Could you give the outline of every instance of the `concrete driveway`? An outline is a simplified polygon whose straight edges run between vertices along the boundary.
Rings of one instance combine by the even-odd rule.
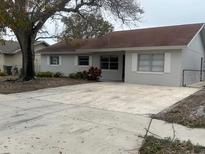
[[[156,113],[197,91],[199,89],[189,88],[163,87],[138,85],[118,83],[92,83],[87,84],[48,89],[18,94],[6,95],[0,95],[0,153],[21,154],[69,154],[117,154],[136,153],[141,145],[143,139],[138,136],[145,134],[145,130],[148,126],[150,119],[147,115]]]

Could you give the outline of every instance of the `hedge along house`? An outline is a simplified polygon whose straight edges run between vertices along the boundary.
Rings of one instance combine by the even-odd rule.
[[[5,72],[9,74],[10,76],[11,72],[11,68],[12,69],[15,67],[19,69],[19,71],[21,67],[22,69],[22,55],[19,43],[16,41],[5,41],[5,43],[1,44],[0,47],[0,70]],[[35,70],[36,72],[40,71],[40,67],[41,57],[39,56],[42,56],[38,53],[36,51],[40,50],[49,46],[50,45],[45,42],[44,42],[38,41],[40,42],[36,42],[34,47],[35,51]]]
[[[110,33],[100,38],[81,40],[74,40],[68,43],[62,42],[53,45],[40,51],[42,59],[41,60],[41,71],[61,72],[66,75],[76,72],[86,70],[91,66],[95,66],[102,69],[102,76],[101,80],[112,81],[123,81],[128,83],[147,84],[155,85],[178,86],[186,85],[198,82],[200,81],[202,70],[202,66],[204,62],[204,57],[205,53],[204,46],[205,48],[204,39],[205,33],[204,28],[204,24],[190,24],[188,25],[182,25],[151,28],[123,31],[118,31]]]

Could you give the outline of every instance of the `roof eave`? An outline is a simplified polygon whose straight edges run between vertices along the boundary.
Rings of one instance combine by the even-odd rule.
[[[175,46],[158,46],[142,47],[133,47],[117,48],[110,48],[94,49],[77,49],[76,52],[93,52],[91,51],[95,52],[98,51],[96,52],[104,51],[102,52],[118,51],[140,51],[144,50],[142,51],[149,50],[167,50],[178,49],[182,49],[186,47],[186,45],[179,45]]]
[[[1,54],[10,55],[15,55],[15,53],[13,52],[2,52],[0,51]]]
[[[50,45],[44,41],[40,41],[42,42],[38,42],[35,44],[33,45],[36,46],[42,44],[43,44],[48,47]],[[18,49],[12,52],[14,53],[11,54],[16,54],[20,52],[21,52],[21,48]]]
[[[65,51],[52,52],[46,51],[40,52],[40,54],[74,54],[87,53],[104,52],[111,52],[128,51],[142,51],[159,50],[181,50],[185,48],[187,46],[185,45],[181,45],[177,46],[160,46],[144,47],[136,47],[120,48],[111,48],[95,49],[76,49],[76,51],[69,51],[69,52],[65,50]]]

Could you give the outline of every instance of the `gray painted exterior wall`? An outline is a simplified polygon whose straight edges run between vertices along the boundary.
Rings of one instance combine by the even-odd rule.
[[[200,34],[198,34],[192,41],[182,52],[182,69],[200,70],[201,68],[201,59],[202,57],[204,61],[205,54],[204,45],[203,47],[202,39]],[[187,86],[188,85],[199,82],[200,80],[200,71],[195,71],[197,72],[191,71],[186,71],[184,77],[184,82]]]
[[[182,59],[180,50],[172,51],[174,50],[169,51],[171,50],[164,51],[166,50],[159,50],[155,51],[142,51],[130,52],[126,52],[126,56],[125,75],[125,82],[129,83],[146,84],[155,85],[174,86],[180,86],[181,84],[181,61]],[[132,57],[133,53],[146,53],[170,53],[170,63],[168,67],[170,67],[170,72],[154,73],[156,72],[142,72],[134,71],[132,70],[132,66],[133,60],[137,60],[135,58],[133,59]]]
[[[69,75],[69,74],[81,71],[88,70],[91,65],[92,66],[94,66],[100,68],[100,56],[105,55],[117,55],[119,59],[119,69],[117,70],[102,70],[102,76],[101,80],[107,81],[105,80],[114,81],[122,81],[122,68],[123,52],[111,52],[107,53],[99,53],[93,54],[95,53],[89,54],[78,54],[81,55],[86,55],[90,56],[90,66],[85,66],[78,66],[76,60],[77,62],[77,56],[79,55],[57,55],[60,56],[60,65],[56,66],[53,66],[49,65],[48,57],[51,55],[41,55],[41,70],[42,72],[47,71],[54,72],[52,73],[60,72],[64,74],[65,75]]]
[[[185,72],[184,79],[182,74],[184,69],[195,70],[200,70],[201,63],[201,59],[202,57],[204,61],[205,59],[205,51],[204,46],[201,35],[199,32],[193,39],[187,47],[182,50],[167,50],[149,51],[149,52],[150,53],[171,53],[171,57],[170,66],[171,70],[168,74],[167,72],[161,73],[153,73],[151,72],[149,73],[133,71],[132,68],[132,62],[133,58],[132,57],[133,53],[143,53],[148,52],[148,51],[146,51],[126,52],[126,57],[125,76],[125,82],[131,83],[144,84],[158,85],[175,86],[182,86],[183,79],[186,85],[189,85],[195,83],[200,82],[200,71],[193,71]],[[203,74],[203,79],[205,79],[205,74]]]

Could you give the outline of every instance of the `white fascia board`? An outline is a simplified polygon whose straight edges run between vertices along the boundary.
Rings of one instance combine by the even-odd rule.
[[[46,46],[50,46],[50,44],[49,44],[45,41],[39,41],[41,42],[37,42],[34,44],[35,46],[41,44],[45,44]]]
[[[102,52],[114,52],[131,51],[142,51],[159,50],[176,50],[176,49],[180,50],[185,48],[187,46],[183,45],[180,45],[182,46],[164,46],[148,47],[139,47],[135,48],[137,47],[131,48],[115,48],[99,49],[77,49],[76,51],[70,52],[65,51],[57,52],[41,52],[39,53],[43,55],[50,54],[72,54],[70,55],[75,54],[86,54],[86,53],[88,54]]]
[[[189,47],[195,39],[201,32],[205,26],[205,24],[202,25],[202,26],[197,32],[188,44],[187,47]]]
[[[140,47],[124,48],[109,48],[105,49],[107,48],[103,49],[77,49],[76,52],[105,52],[116,51],[120,52],[118,51],[141,51],[145,50],[143,51],[148,50],[165,50],[178,49],[182,49],[186,47],[187,46],[181,45],[183,46],[161,46],[145,47]]]
[[[21,49],[18,49],[14,51],[13,54],[15,54],[21,51]]]

